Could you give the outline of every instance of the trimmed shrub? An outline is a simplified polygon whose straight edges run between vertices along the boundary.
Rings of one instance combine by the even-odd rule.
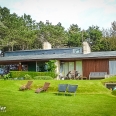
[[[31,80],[33,78],[28,74],[27,73],[24,77],[25,80]]]
[[[53,80],[53,78],[49,76],[36,76],[34,77],[33,78],[33,79],[38,80]]]
[[[10,71],[12,79],[13,78],[17,78],[26,77],[24,76],[28,74],[31,78],[34,78],[36,76],[49,76],[53,78],[57,78],[55,77],[57,76],[56,73],[52,72],[38,72],[24,71]]]

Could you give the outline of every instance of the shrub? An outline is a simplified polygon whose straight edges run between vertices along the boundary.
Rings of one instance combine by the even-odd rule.
[[[33,79],[38,80],[52,80],[53,78],[49,76],[36,76],[34,77],[33,78]]]
[[[27,73],[24,77],[25,80],[31,80],[33,78],[28,74]]]
[[[4,80],[11,78],[11,73],[7,73],[9,74],[4,74],[3,76]]]
[[[116,96],[116,90],[114,90],[113,89],[112,94]]]
[[[11,71],[11,77],[14,78],[19,78],[23,77],[28,74],[29,76],[30,74],[31,78],[34,78],[36,76],[49,76],[53,78],[56,78],[56,75],[57,77],[56,73],[52,72],[38,72],[24,71]]]
[[[50,72],[55,72],[56,68],[55,62],[56,64],[56,60],[48,60],[50,61],[46,63],[47,67],[47,70]]]

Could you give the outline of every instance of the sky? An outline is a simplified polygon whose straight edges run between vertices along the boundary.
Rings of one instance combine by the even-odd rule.
[[[2,7],[6,7],[10,10],[11,14],[15,12],[18,16],[22,16],[25,12],[27,15],[31,15],[32,19],[35,20],[37,21],[35,22],[39,22],[41,21],[46,22],[47,19],[48,21],[54,25],[58,24],[59,21],[65,29],[67,29],[73,24],[77,24],[81,29],[82,31],[83,29],[85,30],[89,28],[89,26],[93,26],[92,25],[100,27],[102,30],[102,28],[107,29],[111,27],[111,23],[114,21],[116,21],[116,0],[0,0],[0,6]]]

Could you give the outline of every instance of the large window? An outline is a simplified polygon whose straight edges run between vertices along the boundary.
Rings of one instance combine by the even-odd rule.
[[[66,76],[67,75],[69,71],[73,71],[74,70],[78,71],[81,76],[82,74],[82,61],[75,61],[77,62],[71,61],[73,62],[65,62],[61,63],[60,68],[60,73],[64,76]],[[75,70],[75,68],[76,68],[76,69]]]
[[[37,72],[46,72],[47,70],[47,66],[45,62],[37,62]]]
[[[109,74],[116,75],[116,60],[112,60],[110,61],[109,62]]]

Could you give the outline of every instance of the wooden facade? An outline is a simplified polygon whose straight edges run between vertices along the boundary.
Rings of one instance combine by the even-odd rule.
[[[109,75],[109,60],[107,59],[89,59],[87,60],[83,60],[82,62],[83,72],[83,76],[89,77],[90,72],[107,72]]]

